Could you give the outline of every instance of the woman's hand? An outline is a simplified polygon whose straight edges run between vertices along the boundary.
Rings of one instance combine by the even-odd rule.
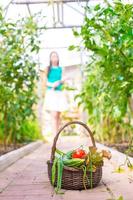
[[[47,83],[47,87],[48,86],[52,87],[53,90],[56,90],[54,89],[60,85],[60,84],[64,84],[66,81],[67,80],[70,78],[64,78],[61,80],[57,81],[53,83]]]
[[[67,78],[64,78],[61,80],[54,82],[53,86],[53,90],[54,89],[60,85],[60,84],[64,84],[69,78],[65,77]]]
[[[60,85],[61,83],[61,81],[57,81],[53,83],[53,89],[54,89]]]

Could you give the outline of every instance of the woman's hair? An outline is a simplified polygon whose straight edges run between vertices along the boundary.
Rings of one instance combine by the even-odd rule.
[[[57,52],[56,51],[52,51],[50,54],[49,58],[50,62],[48,68],[48,70],[47,77],[49,73],[52,65],[52,61],[51,58],[52,54],[56,54],[58,58],[57,66],[58,64],[59,66],[59,57]]]

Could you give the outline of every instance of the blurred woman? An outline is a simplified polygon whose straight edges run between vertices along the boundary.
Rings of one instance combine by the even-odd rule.
[[[61,112],[66,111],[68,108],[67,100],[65,95],[64,92],[63,90],[62,92],[62,87],[66,79],[63,79],[62,74],[62,68],[59,64],[59,57],[57,53],[57,52],[52,51],[50,55],[50,63],[48,67],[47,68],[47,79],[46,88],[47,86],[45,97],[45,109],[51,112],[52,131],[54,135],[58,132],[59,127],[60,123],[60,116]]]

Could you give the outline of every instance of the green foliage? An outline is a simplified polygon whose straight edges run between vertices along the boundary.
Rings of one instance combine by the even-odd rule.
[[[26,121],[21,125],[19,133],[17,135],[18,138],[17,138],[19,142],[29,142],[34,141],[38,139],[43,139],[42,137],[40,128],[38,123],[37,120],[28,120]]]
[[[116,200],[124,200],[122,196],[121,196]]]
[[[18,143],[26,143],[40,139],[43,139],[41,133],[41,131],[37,120],[33,119],[35,120],[28,119],[28,120],[23,121],[23,123],[21,124],[19,129],[16,135],[16,139]],[[0,142],[1,144],[4,139],[4,135],[3,134],[4,130],[4,126],[2,124],[0,127]],[[12,134],[8,134],[6,140],[7,143],[11,143],[12,139]]]
[[[10,141],[15,143],[21,137],[19,134],[23,123],[30,118],[36,118],[33,109],[33,105],[36,103],[37,97],[35,93],[35,86],[37,78],[37,61],[34,56],[38,53],[40,46],[39,48],[40,43],[38,35],[40,34],[37,24],[34,17],[30,17],[16,20],[16,23],[9,20],[4,19],[2,9],[0,9],[0,123],[2,123],[4,128],[4,143],[6,147],[8,137],[10,137]]]
[[[99,139],[104,140],[112,141],[112,142],[124,140],[131,135],[132,138],[133,125],[131,124],[131,120],[133,115],[133,111],[131,107],[130,100],[132,100],[133,88],[133,18],[133,4],[125,4],[120,1],[114,1],[111,5],[107,2],[103,5],[99,4],[94,7],[86,6],[86,16],[82,27],[80,33],[76,33],[76,38],[78,34],[82,38],[82,42],[85,48],[89,53],[88,63],[85,69],[85,80],[83,84],[81,93],[78,96],[85,109],[89,112],[89,123],[93,126],[97,136]]]

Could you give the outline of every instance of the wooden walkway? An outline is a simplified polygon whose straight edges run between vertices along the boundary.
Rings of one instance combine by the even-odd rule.
[[[63,190],[65,194],[61,195],[56,195],[52,186],[50,185],[47,174],[47,166],[46,162],[50,156],[51,147],[51,143],[45,143],[32,153],[26,156],[19,160],[4,171],[0,173],[0,200],[46,200],[44,199],[51,200],[117,200],[121,194],[125,200],[133,200],[133,171],[126,170],[126,172],[120,174],[118,173],[113,173],[114,169],[117,167],[118,163],[122,161],[120,159],[114,152],[112,161],[106,161],[103,170],[103,177],[100,185],[96,188],[90,190],[76,191],[67,191]],[[83,144],[86,138],[79,139],[78,137],[65,137],[59,141],[59,147],[67,150],[73,147],[77,147],[79,144]]]

